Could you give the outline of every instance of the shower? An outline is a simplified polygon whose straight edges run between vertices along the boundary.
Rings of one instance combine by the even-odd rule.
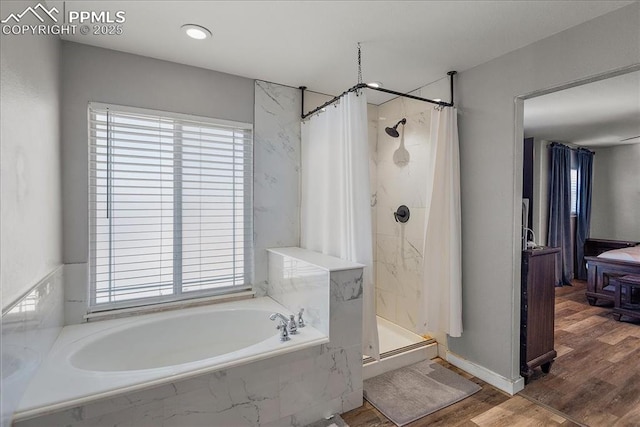
[[[397,129],[397,127],[401,124],[404,126],[406,123],[406,118],[403,118],[397,123],[392,127],[386,127],[385,130],[388,135],[394,138],[395,138],[399,137],[399,133]]]

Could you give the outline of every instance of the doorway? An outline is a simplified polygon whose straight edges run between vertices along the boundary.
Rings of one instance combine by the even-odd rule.
[[[590,218],[587,238],[590,245],[640,242],[640,199],[638,191],[640,187],[640,81],[640,71],[636,68],[623,70],[572,84],[554,91],[542,91],[522,99],[524,120],[523,197],[529,199],[530,210],[528,220],[536,246],[548,246],[550,237],[552,163],[551,144],[561,144],[573,154],[581,150],[593,151]],[[614,319],[611,304],[604,301],[591,306],[587,298],[588,277],[578,275],[580,268],[588,264],[576,249],[576,222],[580,207],[580,175],[578,162],[568,162],[570,192],[564,196],[569,198],[571,220],[567,224],[572,241],[567,245],[571,249],[570,286],[555,287],[554,346],[557,353],[554,365],[547,375],[537,369],[522,393],[531,399],[562,412],[578,423],[593,425],[608,425],[640,422],[640,394],[637,389],[640,369],[640,321],[625,317],[621,323]],[[557,267],[555,285],[562,284]]]

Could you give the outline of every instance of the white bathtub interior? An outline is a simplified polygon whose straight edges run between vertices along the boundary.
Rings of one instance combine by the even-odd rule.
[[[274,322],[269,320],[269,313],[278,312],[288,315],[293,313],[269,297],[253,299],[138,316],[65,327],[27,389],[18,407],[16,418],[28,418],[116,395],[224,369],[327,343],[327,335],[308,325],[288,341],[281,342]]]
[[[125,371],[161,368],[173,366],[214,357],[239,350],[274,337],[274,323],[266,321],[272,312],[265,310],[242,310],[231,308],[225,308],[219,310],[196,313],[189,315],[171,316],[158,320],[152,319],[138,320],[134,326],[125,325],[115,328],[98,339],[91,339],[69,357],[71,365],[79,369],[91,371]],[[167,347],[175,350],[167,352]],[[246,323],[252,326],[245,329]]]

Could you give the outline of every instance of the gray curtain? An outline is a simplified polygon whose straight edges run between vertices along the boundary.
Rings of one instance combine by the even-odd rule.
[[[571,160],[571,149],[565,145],[554,143],[550,146],[551,154],[551,176],[550,180],[548,236],[547,243],[549,247],[561,247],[559,267],[560,271],[560,279],[556,286],[570,285],[573,277],[573,265],[570,218],[571,212],[571,193],[570,182]]]
[[[578,165],[577,208],[575,250],[577,262],[577,278],[583,280],[587,280],[587,272],[584,257],[584,244],[590,233],[590,226],[592,191],[593,152],[582,148],[577,151]]]

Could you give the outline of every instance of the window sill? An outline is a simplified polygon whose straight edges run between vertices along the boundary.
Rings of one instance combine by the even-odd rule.
[[[137,315],[181,309],[205,305],[222,303],[227,302],[246,299],[251,299],[255,297],[255,291],[251,290],[212,296],[155,304],[151,305],[92,312],[82,316],[87,322],[133,316]]]

